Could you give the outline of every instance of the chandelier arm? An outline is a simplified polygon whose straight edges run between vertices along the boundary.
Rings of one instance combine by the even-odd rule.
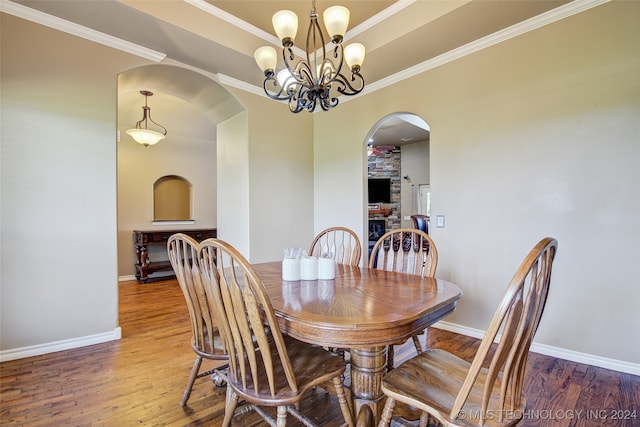
[[[282,52],[283,59],[285,67],[291,71],[297,67],[291,67],[290,62],[294,62],[295,56],[291,47],[283,47]],[[288,57],[289,59],[286,58]]]
[[[301,88],[295,93],[294,93],[289,101],[289,107],[290,111],[294,113],[298,113],[307,107],[305,107],[306,100],[304,96],[305,90]]]
[[[293,54],[290,48],[283,48],[283,58],[286,69],[288,69],[291,76],[295,81],[293,84],[296,85],[307,86],[305,87],[310,88],[314,85],[313,81],[312,72],[308,64],[301,60],[297,62],[295,66],[292,67],[290,63],[287,59],[286,49],[290,51],[290,59],[293,60],[294,58]],[[280,83],[276,81],[278,84]]]
[[[301,61],[296,68],[294,74],[297,78],[298,83],[304,86],[308,89],[311,89],[315,84],[312,71],[307,64]]]
[[[344,61],[344,49],[342,44],[337,44],[335,48],[334,47],[334,51],[333,55],[334,59],[338,59],[339,57],[338,65],[336,66],[334,65],[335,69],[335,73],[333,78],[332,80],[336,78],[339,74],[340,75],[343,67]],[[332,64],[333,66],[333,62],[331,62]]]
[[[274,76],[265,78],[263,83],[263,87],[265,92],[268,97],[275,100],[282,101],[289,100],[293,94],[287,94],[284,87],[280,86],[277,80]],[[273,82],[273,86],[277,89],[277,92],[273,91],[273,92],[269,90],[267,86],[268,86],[270,82]]]
[[[316,84],[321,84],[320,74],[318,67],[318,63],[323,64],[326,59],[325,41],[318,21],[318,14],[314,6],[314,8],[310,14],[310,21],[307,33],[306,46],[306,57],[308,66],[310,67],[312,72],[311,75],[316,77],[311,80]],[[317,52],[321,49],[322,53],[321,61],[318,61],[318,56]]]
[[[351,96],[355,95],[359,93],[363,90],[364,86],[364,79],[362,75],[358,72],[354,71],[350,80],[352,82],[360,82],[356,85],[354,85],[349,82],[349,79],[342,74],[337,75],[334,80],[338,83],[337,91],[341,94]]]
[[[321,100],[321,106],[324,111],[328,111],[329,109],[334,107],[337,106],[339,101],[337,97],[326,97]]]
[[[300,96],[298,100],[299,107],[298,111],[305,109],[311,112],[315,110],[317,104],[318,98],[315,93],[313,87],[311,88],[304,88],[304,90],[300,90],[299,93]]]
[[[319,81],[324,82],[329,82],[334,79],[335,70],[333,62],[329,59],[325,59],[322,64],[321,69],[322,71],[319,77]]]

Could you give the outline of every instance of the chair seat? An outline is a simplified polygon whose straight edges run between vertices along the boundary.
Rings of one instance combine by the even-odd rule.
[[[273,397],[269,388],[264,369],[259,369],[260,376],[258,379],[259,389],[257,393],[252,389],[253,379],[250,372],[246,372],[246,382],[249,387],[246,391],[241,379],[229,378],[229,383],[240,397],[251,403],[266,405],[291,405],[300,401],[305,392],[318,385],[328,382],[333,378],[344,373],[345,369],[345,363],[341,356],[330,353],[318,346],[311,346],[287,336],[283,336],[286,346],[287,353],[296,379],[298,388],[297,392],[290,388],[282,365],[277,358],[273,359],[274,367],[275,393]],[[276,354],[275,345],[271,343],[274,349],[272,354]],[[263,361],[258,357],[258,362]]]
[[[216,330],[213,341],[213,345],[211,344],[211,340],[209,336],[205,334],[204,342],[199,345],[196,342],[193,338],[191,344],[195,353],[206,359],[219,360],[222,358],[226,361],[228,358],[224,345],[218,331]]]
[[[475,386],[472,390],[462,410],[463,415],[454,419],[448,416],[460,389],[465,381],[470,368],[470,363],[454,355],[443,350],[436,349],[425,351],[400,365],[384,377],[382,387],[386,395],[431,414],[438,414],[442,417],[439,421],[446,425],[461,426],[479,426],[479,417],[482,412],[481,406],[483,389],[486,379],[487,369],[481,369]],[[501,379],[497,379],[494,386],[486,413],[487,419],[484,425],[489,426],[501,426],[515,424],[522,418],[525,407],[524,397],[518,407],[512,411],[501,411],[497,398],[501,385]],[[502,422],[498,422],[501,414],[504,418]]]

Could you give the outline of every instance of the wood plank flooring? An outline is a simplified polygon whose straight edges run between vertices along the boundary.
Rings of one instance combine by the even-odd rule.
[[[200,426],[219,426],[224,412],[224,393],[215,389],[208,377],[197,381],[187,407],[183,409],[179,404],[194,358],[190,345],[190,326],[187,309],[177,283],[173,280],[150,281],[142,286],[134,281],[120,283],[120,323],[124,337],[120,341],[101,344],[8,362],[0,363],[0,425],[5,426]],[[640,377],[532,353],[528,364],[525,391],[528,400],[528,412],[520,426],[595,426],[640,426]],[[341,423],[341,415],[335,398],[320,389],[306,397],[300,409],[322,426],[335,426]],[[472,359],[479,340],[432,328],[428,332],[426,345],[435,348],[444,348],[468,360]],[[252,413],[235,419],[233,426],[265,426],[260,417]],[[412,343],[396,349],[397,363],[412,355]],[[205,360],[202,368],[209,369],[215,365]],[[290,416],[288,426],[300,425]]]

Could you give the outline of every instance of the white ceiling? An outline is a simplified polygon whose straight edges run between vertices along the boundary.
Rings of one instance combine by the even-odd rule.
[[[253,50],[263,45],[280,45],[271,27],[271,15],[281,9],[291,9],[299,15],[299,30],[295,46],[304,47],[311,1],[213,0],[99,0],[89,1],[67,0],[2,0],[2,10],[13,4],[22,5],[164,54],[169,59],[215,74],[229,77],[237,82],[261,88],[263,76],[253,60]],[[351,21],[344,42],[360,42],[366,46],[367,52],[362,71],[367,87],[376,84],[414,66],[439,57],[514,26],[523,26],[523,22],[567,4],[570,0],[352,0],[338,1],[316,0],[319,14],[330,5],[341,4],[351,9]],[[143,97],[132,90],[131,98],[136,106],[132,111],[131,123],[140,119]],[[400,126],[388,134],[398,140],[403,128],[415,131],[411,123],[398,119],[393,125]],[[161,97],[148,100],[154,111],[154,119],[160,123]],[[386,139],[375,144],[390,145]]]

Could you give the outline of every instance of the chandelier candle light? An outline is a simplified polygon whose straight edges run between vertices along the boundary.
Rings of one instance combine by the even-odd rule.
[[[140,93],[145,96],[145,105],[142,107],[143,111],[143,118],[135,124],[135,128],[127,130],[126,133],[132,137],[135,141],[145,146],[154,145],[163,139],[164,139],[167,133],[167,129],[151,119],[151,112],[150,107],[147,106],[147,98],[154,95],[152,92],[145,90],[141,90]],[[161,128],[163,132],[160,132],[148,129],[148,123],[149,121]]]
[[[259,47],[254,54],[255,60],[265,76],[263,87],[267,96],[275,100],[288,101],[291,112],[297,113],[303,110],[314,111],[318,104],[325,112],[339,104],[336,93],[331,93],[333,89],[340,94],[352,96],[361,92],[364,87],[364,80],[360,72],[366,51],[362,44],[354,43],[343,48],[342,42],[349,22],[349,10],[342,6],[333,6],[326,9],[323,15],[324,23],[333,45],[330,51],[333,60],[327,56],[324,38],[319,24],[315,0],[313,0],[306,43],[306,61],[300,60],[293,66],[294,54],[292,49],[298,25],[297,15],[290,10],[283,10],[274,14],[272,20],[275,31],[283,44],[282,55],[285,67],[276,74],[277,57],[276,50],[269,46]],[[351,78],[346,77],[343,73],[343,62],[351,69]]]

